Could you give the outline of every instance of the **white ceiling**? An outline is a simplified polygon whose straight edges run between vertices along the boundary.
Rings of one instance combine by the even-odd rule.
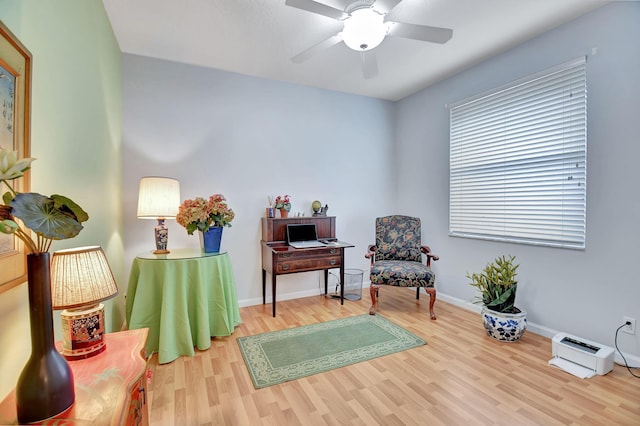
[[[398,100],[481,61],[604,4],[610,0],[403,0],[388,15],[388,20],[453,29],[453,38],[444,45],[401,38],[388,37],[375,49],[379,72],[375,78],[366,79],[362,77],[361,54],[350,49],[342,42],[317,54],[302,64],[292,63],[289,58],[342,30],[342,22],[284,5],[286,0],[102,0],[122,52],[223,70],[243,74],[389,100]],[[316,0],[342,10],[356,0]]]

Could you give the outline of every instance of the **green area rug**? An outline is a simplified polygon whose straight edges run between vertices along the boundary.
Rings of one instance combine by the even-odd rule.
[[[427,344],[424,340],[380,316],[365,314],[326,322],[238,338],[237,341],[255,387],[257,389],[296,379],[412,348]]]

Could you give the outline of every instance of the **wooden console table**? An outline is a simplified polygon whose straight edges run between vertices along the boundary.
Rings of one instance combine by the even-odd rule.
[[[266,274],[270,272],[272,279],[272,306],[273,316],[276,317],[276,280],[279,275],[310,271],[324,270],[325,295],[328,291],[328,270],[336,268],[340,268],[340,283],[344,283],[344,248],[354,247],[352,244],[336,240],[335,223],[335,216],[316,216],[314,217],[272,218],[262,218],[262,238],[261,242],[262,260],[262,278],[263,304],[266,304]],[[286,226],[291,223],[316,224],[319,239],[325,239],[331,241],[325,247],[298,249],[288,246],[285,240]],[[340,303],[344,305],[344,286],[340,285]]]
[[[107,346],[104,352],[86,359],[68,361],[74,376],[75,401],[70,409],[54,417],[37,423],[44,425],[89,425],[119,426],[148,425],[147,363],[144,351],[149,329],[142,329],[103,334]],[[0,404],[0,425],[18,425],[14,389]]]

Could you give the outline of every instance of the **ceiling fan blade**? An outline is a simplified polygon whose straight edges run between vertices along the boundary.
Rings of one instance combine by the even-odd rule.
[[[377,58],[375,52],[370,50],[371,51],[362,52],[362,67],[363,77],[366,79],[375,78],[378,74],[378,67]]]
[[[285,4],[289,6],[321,15],[337,20],[342,20],[350,16],[343,11],[321,3],[317,2],[313,0],[286,0]]]
[[[374,3],[373,8],[374,10],[380,13],[385,14],[389,13],[393,8],[399,4],[402,0],[378,0]]]
[[[301,63],[307,60],[321,51],[329,48],[337,44],[342,41],[342,33],[337,33],[329,38],[318,43],[303,51],[290,59],[295,63]]]
[[[387,21],[390,25],[388,35],[395,37],[399,37],[443,44],[450,40],[453,34],[453,30],[451,29],[427,26],[412,24]]]

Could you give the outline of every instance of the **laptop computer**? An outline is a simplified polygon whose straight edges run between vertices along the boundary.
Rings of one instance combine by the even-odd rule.
[[[325,247],[326,244],[318,240],[316,224],[312,223],[310,224],[287,224],[286,233],[286,242],[291,246],[295,248],[302,248]]]

